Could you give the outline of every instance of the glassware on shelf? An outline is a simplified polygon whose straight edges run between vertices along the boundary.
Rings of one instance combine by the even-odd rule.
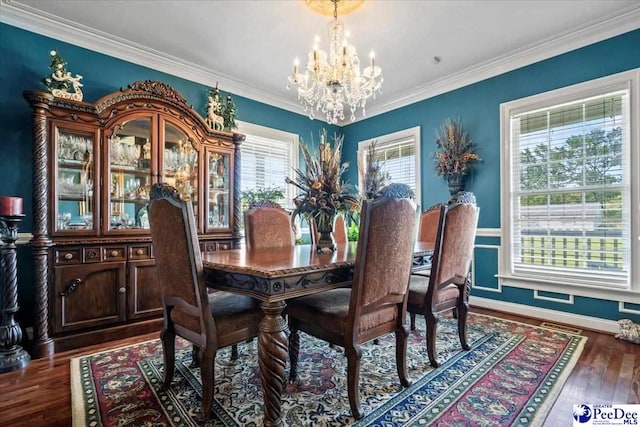
[[[86,227],[86,228],[91,229],[93,228],[93,215],[91,214],[85,214],[87,215],[82,215],[82,219]]]
[[[92,138],[88,136],[69,133],[62,130],[59,132],[58,143],[58,160],[87,161],[91,161],[92,157],[93,145]]]
[[[70,221],[72,216],[70,212],[65,212],[58,214],[57,221],[57,229],[60,230],[65,230],[69,228]]]
[[[116,135],[110,138],[110,156],[111,164],[114,165],[132,167],[137,167],[140,156],[140,149],[137,144],[136,146],[135,137],[131,136],[121,137]]]
[[[136,226],[144,229],[148,229],[150,227],[148,215],[148,209],[146,204],[145,206],[141,207],[136,214]]]

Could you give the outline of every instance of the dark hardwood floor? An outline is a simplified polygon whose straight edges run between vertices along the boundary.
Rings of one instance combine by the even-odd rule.
[[[80,355],[156,338],[159,333],[153,333],[132,338],[57,354],[53,358],[35,360],[24,370],[0,374],[0,426],[71,426],[70,359]],[[640,346],[616,339],[611,335],[584,330],[582,334],[588,337],[583,353],[552,408],[545,425],[552,426],[572,426],[572,405],[580,403],[640,403]],[[471,311],[536,325],[542,321],[473,307]]]

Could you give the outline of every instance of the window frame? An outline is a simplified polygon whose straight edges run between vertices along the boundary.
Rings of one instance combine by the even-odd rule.
[[[639,169],[640,165],[640,68],[507,102],[500,105],[501,149],[501,235],[502,247],[509,248],[513,247],[512,201],[511,188],[514,181],[513,149],[511,141],[511,117],[527,112],[544,109],[620,90],[627,90],[629,95],[628,129],[623,130],[628,136],[623,142],[623,153],[630,158],[623,158],[629,173],[622,177],[629,185],[629,228],[629,283],[625,286],[609,285],[603,280],[584,280],[579,276],[567,280],[568,275],[559,275],[551,271],[543,276],[528,275],[515,272],[511,249],[501,251],[498,276],[501,285],[546,291],[559,292],[605,299],[611,299],[613,293],[622,296],[627,296],[640,303],[640,173]]]
[[[383,135],[365,140],[359,141],[357,152],[358,187],[363,194],[364,178],[361,173],[361,166],[365,160],[366,152],[367,147],[376,140],[379,148],[385,145],[401,139],[409,138],[413,138],[415,143],[415,185],[416,205],[421,206],[421,182],[422,178],[421,161],[421,127],[418,126]]]
[[[293,169],[299,167],[299,151],[300,138],[297,134],[247,122],[240,121],[236,121],[238,128],[238,132],[247,136],[252,135],[259,137],[286,142],[290,142],[289,152],[290,158],[290,166],[291,170],[286,175],[282,177],[282,186],[285,194],[283,198],[289,202],[282,204],[285,209],[291,210],[294,208],[293,203],[293,199],[297,193],[293,187],[285,183],[285,177],[293,174]],[[241,166],[240,164],[240,191],[242,192],[243,188],[242,181],[242,146],[245,142],[240,145]]]

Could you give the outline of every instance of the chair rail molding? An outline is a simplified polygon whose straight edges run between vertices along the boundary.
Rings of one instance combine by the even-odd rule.
[[[501,237],[501,229],[499,228],[478,228],[476,232],[476,236],[479,237]]]

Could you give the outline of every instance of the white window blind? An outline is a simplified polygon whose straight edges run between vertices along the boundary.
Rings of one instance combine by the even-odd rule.
[[[276,187],[282,189],[285,195],[283,199],[276,201],[286,208],[293,208],[293,199],[295,195],[293,186],[285,184],[285,177],[292,175],[293,168],[297,168],[298,146],[298,136],[293,134],[259,126],[244,123],[239,126],[239,131],[247,136],[241,147],[241,191],[255,189],[264,189]]]
[[[510,114],[511,171],[510,229],[511,273],[517,276],[561,279],[569,283],[626,288],[630,287],[631,243],[631,195],[629,89],[613,90],[607,88],[602,93],[530,110]]]
[[[416,195],[417,200],[420,196],[420,178],[416,171],[420,171],[419,140],[419,127],[418,127],[360,142],[358,149],[358,162],[364,167],[358,167],[359,171],[366,170],[366,149],[371,143],[376,142],[376,153],[382,165],[382,170],[388,173],[391,182],[398,183],[403,183],[409,185]],[[359,176],[359,187],[363,189],[363,176]]]

